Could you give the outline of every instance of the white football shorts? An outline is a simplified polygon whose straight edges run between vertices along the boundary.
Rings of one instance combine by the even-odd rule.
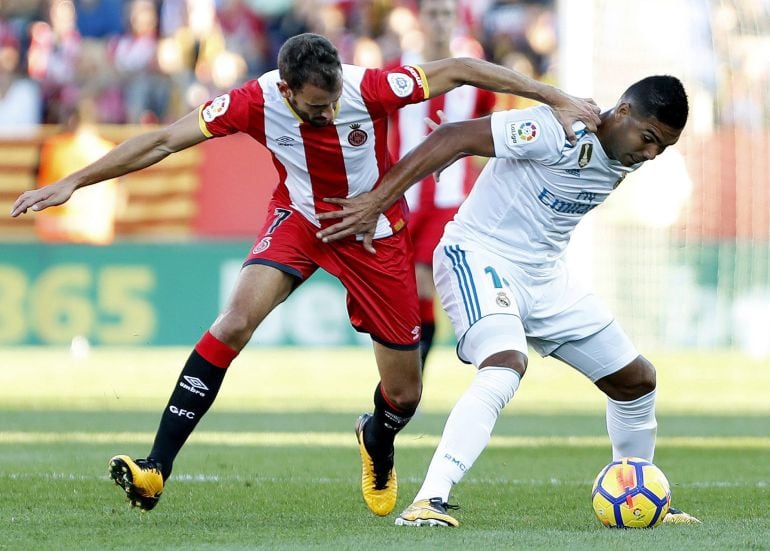
[[[580,371],[593,382],[619,370],[638,356],[638,351],[604,304],[594,295],[570,279],[568,270],[562,264],[547,275],[532,275],[507,259],[472,242],[457,243],[442,239],[434,253],[433,264],[435,285],[443,307],[452,323],[458,343],[457,354],[462,361],[478,366],[492,354],[507,350],[516,350],[528,355],[528,345],[542,356],[552,355]]]

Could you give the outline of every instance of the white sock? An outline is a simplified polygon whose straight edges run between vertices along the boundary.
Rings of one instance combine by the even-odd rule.
[[[656,390],[646,395],[631,401],[622,402],[607,398],[606,418],[607,430],[612,444],[613,460],[617,460],[623,457],[638,457],[652,462],[654,454],[657,426],[655,414],[655,406]]]
[[[446,503],[453,485],[459,482],[488,444],[492,430],[501,411],[513,396],[519,385],[520,378],[517,372],[509,368],[492,366],[483,368],[478,371],[472,383],[453,408],[446,423],[441,439],[429,467],[425,480],[414,501],[439,497]]]

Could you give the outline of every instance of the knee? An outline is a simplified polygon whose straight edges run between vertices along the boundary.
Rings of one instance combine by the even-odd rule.
[[[640,355],[629,364],[616,373],[597,381],[597,385],[611,398],[618,401],[629,401],[634,400],[653,392],[656,388],[656,371],[654,365],[645,358]]]
[[[237,350],[241,350],[248,342],[256,328],[256,323],[251,320],[248,314],[235,310],[228,310],[221,315],[212,325],[211,332],[221,341]]]
[[[521,352],[514,350],[508,350],[493,354],[484,360],[478,367],[481,369],[487,367],[503,367],[511,369],[517,373],[521,379],[526,371],[528,363],[528,359],[526,355]]]
[[[396,408],[403,411],[409,411],[417,408],[420,401],[422,388],[421,383],[418,381],[415,383],[392,385],[387,387],[381,382],[382,393],[389,403]]]

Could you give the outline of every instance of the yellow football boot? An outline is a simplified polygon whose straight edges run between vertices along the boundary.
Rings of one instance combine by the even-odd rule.
[[[355,430],[362,462],[362,492],[364,500],[371,511],[377,515],[382,516],[388,515],[394,508],[397,500],[397,476],[393,461],[393,453],[385,460],[378,461],[377,466],[365,447],[363,433],[365,425],[373,416],[364,412],[358,419],[355,426]]]
[[[681,510],[670,507],[667,514],[662,520],[662,524],[700,524],[703,522],[691,515]]]
[[[138,507],[145,512],[153,509],[158,502],[164,488],[164,483],[159,465],[150,460],[140,459],[134,460],[125,455],[119,455],[112,458],[109,463],[109,474],[116,484],[123,488],[132,507]]]
[[[395,520],[395,525],[408,526],[430,526],[453,527],[459,526],[459,522],[453,517],[447,513],[447,509],[455,509],[459,506],[446,504],[440,497],[418,500],[405,509]]]

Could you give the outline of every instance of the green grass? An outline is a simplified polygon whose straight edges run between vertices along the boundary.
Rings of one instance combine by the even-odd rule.
[[[143,456],[151,444],[161,409],[188,351],[179,349],[95,350],[87,360],[75,360],[63,349],[4,349],[0,357],[0,539],[0,549],[290,549],[301,548],[332,549],[600,549],[770,549],[770,365],[728,353],[651,355],[659,370],[659,438],[656,461],[671,479],[674,504],[704,519],[703,526],[669,526],[643,531],[604,530],[593,517],[588,498],[593,477],[609,459],[601,394],[571,370],[553,362],[534,359],[522,387],[498,423],[491,444],[451,496],[459,505],[460,529],[410,529],[393,526],[393,516],[410,502],[421,482],[449,409],[471,378],[473,369],[458,364],[450,350],[437,351],[428,367],[423,404],[417,416],[398,439],[399,501],[395,513],[383,519],[369,514],[360,495],[360,469],[351,425],[360,412],[369,409],[376,376],[369,350],[249,351],[237,360],[214,407],[179,456],[173,476],[157,509],[146,515],[130,509],[106,474],[106,461],[117,452]]]

